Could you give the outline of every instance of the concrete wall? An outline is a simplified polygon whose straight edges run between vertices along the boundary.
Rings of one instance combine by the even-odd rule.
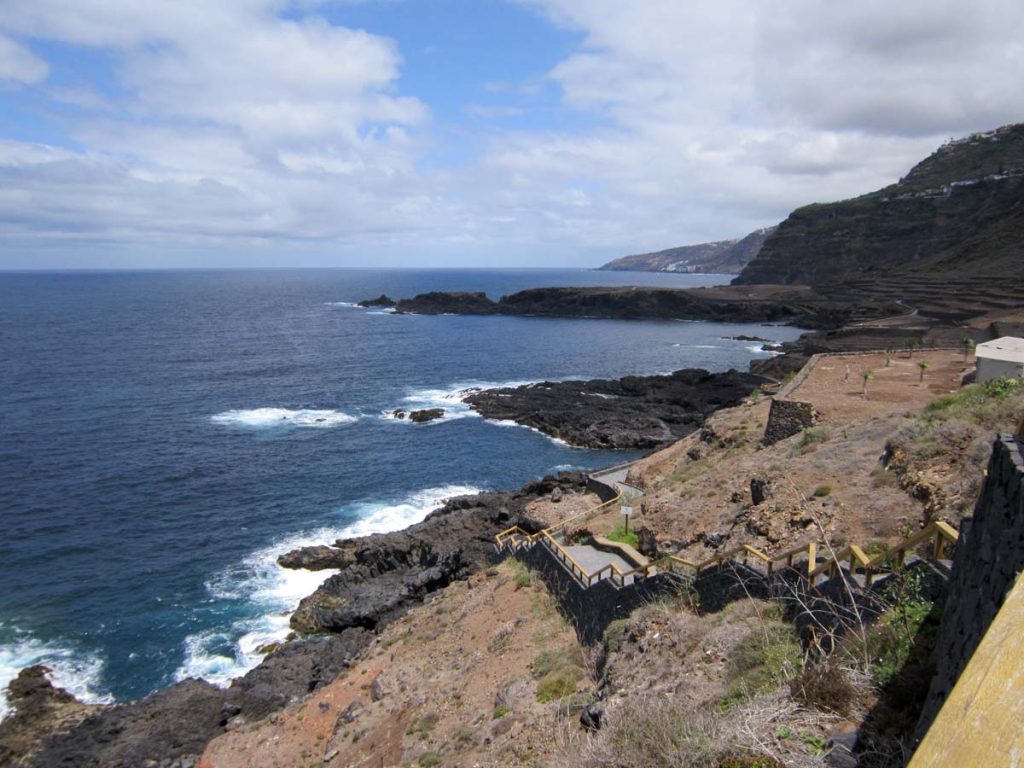
[[[1024,566],[1024,454],[1021,443],[1012,436],[1004,435],[996,439],[988,469],[987,479],[971,520],[964,522],[955,556],[948,597],[944,608],[935,654],[937,672],[929,691],[917,732],[919,740],[934,720],[1000,609],[1007,595]]]
[[[1024,375],[1024,365],[1008,361],[992,359],[978,356],[976,364],[976,383],[984,383],[995,378],[1016,378]]]

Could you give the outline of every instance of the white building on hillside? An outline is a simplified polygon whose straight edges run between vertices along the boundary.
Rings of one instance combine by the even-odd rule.
[[[998,378],[1009,377],[1024,377],[1024,339],[1008,336],[976,345],[977,368],[976,381],[982,383]]]

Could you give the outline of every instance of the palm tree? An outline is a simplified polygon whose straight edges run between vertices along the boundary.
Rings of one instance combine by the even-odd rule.
[[[962,344],[964,349],[964,356],[965,362],[969,356],[971,352],[975,347],[976,343],[972,337],[968,336],[964,336],[962,340]]]
[[[908,357],[911,358],[915,349],[920,346],[920,341],[915,338],[911,338],[906,341],[906,345],[908,352]]]
[[[873,374],[870,370],[864,370],[862,374],[863,384],[862,394],[864,399],[867,399],[868,382],[872,378]]]
[[[928,361],[922,360],[917,363],[920,371],[919,380],[919,385],[923,384],[923,379],[925,371],[930,367]]]

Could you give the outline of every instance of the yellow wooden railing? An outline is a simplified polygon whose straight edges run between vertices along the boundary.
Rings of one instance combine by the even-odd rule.
[[[571,524],[590,517],[623,500],[621,487],[616,498],[580,513],[533,535],[515,525],[496,535],[498,548],[517,548],[518,543],[532,544],[539,541],[587,588],[606,578],[618,587],[624,587],[630,578],[637,582],[661,572],[683,572],[695,577],[705,570],[738,559],[745,563],[752,559],[760,562],[770,576],[778,564],[785,563],[786,568],[793,568],[797,558],[805,558],[806,562],[795,570],[813,584],[822,573],[833,579],[846,562],[850,574],[861,571],[868,587],[879,573],[904,566],[907,554],[930,542],[929,559],[939,560],[948,549],[957,543],[959,533],[945,522],[933,522],[887,551],[871,558],[857,545],[851,544],[838,551],[816,541],[809,541],[781,553],[771,556],[750,545],[742,544],[715,555],[699,563],[676,556],[666,556],[624,572],[612,562],[593,573],[587,572],[554,536]],[[823,562],[819,562],[819,552],[823,554]]]
[[[622,489],[618,487],[618,493],[616,497],[608,501],[572,516],[554,525],[535,533],[529,533],[517,525],[502,531],[496,535],[496,543],[499,549],[505,549],[511,544],[514,549],[518,539],[527,544],[532,544],[542,539],[545,535],[549,538],[560,532],[573,523],[579,523],[599,513],[608,509],[623,500],[624,496]]]

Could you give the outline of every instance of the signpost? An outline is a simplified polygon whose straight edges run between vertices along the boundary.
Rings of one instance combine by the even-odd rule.
[[[624,532],[627,533],[629,532],[629,519],[633,514],[633,508],[629,506],[621,506],[621,512],[624,517]]]

